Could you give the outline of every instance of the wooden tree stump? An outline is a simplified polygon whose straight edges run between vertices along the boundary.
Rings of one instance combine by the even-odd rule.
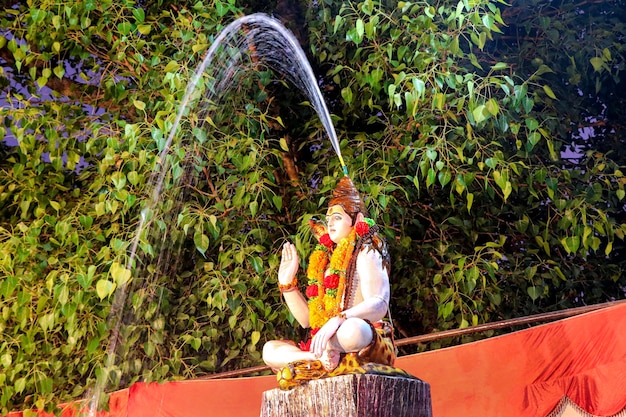
[[[260,417],[428,417],[432,417],[432,410],[429,384],[418,379],[365,374],[345,375],[311,381],[290,391],[284,391],[277,388],[264,392]]]

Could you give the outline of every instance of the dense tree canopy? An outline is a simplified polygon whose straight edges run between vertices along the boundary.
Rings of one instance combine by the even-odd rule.
[[[260,349],[265,339],[302,336],[281,301],[276,284],[279,247],[287,239],[295,241],[304,264],[312,242],[305,220],[323,212],[327,196],[342,172],[319,120],[301,92],[260,63],[247,71],[218,102],[196,99],[173,136],[172,150],[160,158],[190,79],[221,28],[240,15],[261,11],[279,16],[296,33],[313,66],[333,118],[351,175],[366,197],[372,215],[384,228],[392,250],[392,310],[399,337],[458,327],[625,297],[624,269],[626,130],[624,74],[626,8],[623,0],[501,1],[490,0],[245,2],[236,0],[58,2],[3,0],[0,35],[0,232],[0,410],[52,407],[57,401],[82,398],[98,378],[110,389],[136,381],[187,378],[260,364]],[[160,199],[152,199],[159,172],[166,172]],[[208,70],[198,86],[203,91],[215,75]],[[111,335],[119,330],[120,343],[110,347]]]

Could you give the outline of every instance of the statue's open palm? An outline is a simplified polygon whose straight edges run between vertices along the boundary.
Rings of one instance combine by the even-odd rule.
[[[298,271],[299,265],[299,260],[297,252],[295,247],[291,242],[286,242],[283,246],[281,258],[281,262],[279,267],[278,278],[279,283],[283,285],[287,285],[295,278]]]

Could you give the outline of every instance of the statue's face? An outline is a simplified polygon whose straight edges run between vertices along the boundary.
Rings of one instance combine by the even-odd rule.
[[[347,238],[353,229],[352,223],[352,219],[340,205],[333,205],[328,210],[326,216],[326,221],[328,228],[328,232],[331,239],[334,243],[339,243],[342,238]]]

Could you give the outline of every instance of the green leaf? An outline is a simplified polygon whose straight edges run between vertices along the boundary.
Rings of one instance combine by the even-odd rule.
[[[426,153],[427,158],[432,161],[434,161],[436,160],[438,156],[438,152],[435,149],[431,148],[427,148]]]
[[[418,94],[419,99],[420,98],[424,98],[426,85],[424,81],[420,79],[415,77],[412,82],[413,82],[413,87]]]
[[[346,40],[352,42],[353,42],[357,45],[361,43],[362,39],[363,38],[359,38],[357,33],[356,28],[351,28],[346,34]]]
[[[562,239],[561,238],[561,243],[564,248],[568,254],[573,253],[575,254],[578,250],[580,245],[580,237],[578,236],[569,236],[571,237],[566,237]]]
[[[472,292],[476,286],[477,281],[480,275],[479,267],[473,266],[465,272],[466,281],[467,287],[468,292]]]
[[[63,78],[65,73],[65,69],[63,65],[61,64],[57,65],[59,66],[54,67],[53,71],[57,78],[61,79]]]
[[[351,104],[353,99],[353,94],[352,89],[348,86],[341,90],[341,95],[344,100],[347,104]]]
[[[102,300],[106,298],[113,293],[113,292],[115,288],[115,284],[109,280],[101,279],[96,284],[96,292],[99,298]]]
[[[272,201],[275,207],[280,211],[282,208],[282,197],[277,195],[273,195],[275,196],[272,196]]]
[[[0,364],[5,368],[7,368],[11,366],[12,362],[12,356],[8,353],[6,353],[0,356]]]
[[[143,9],[141,8],[134,8],[132,13],[138,23],[143,23],[145,20],[145,13]]]
[[[133,104],[137,109],[141,111],[145,110],[146,105],[145,104],[143,101],[139,100],[133,100]]]
[[[47,83],[48,82],[48,78],[44,77],[40,77],[38,78],[37,78],[36,82],[39,88],[43,88]]]
[[[377,27],[378,20],[376,15],[375,17],[369,20],[365,25],[365,34],[367,38],[372,39],[374,37]]]
[[[139,184],[140,178],[139,173],[136,171],[132,171],[127,174],[127,178],[130,183],[135,186],[136,186]]]
[[[189,342],[190,346],[197,352],[201,346],[201,339],[197,337],[194,337],[189,340]]]
[[[455,19],[457,19],[462,16],[464,7],[464,0],[459,0],[456,7],[455,13],[454,15]]]
[[[388,203],[388,199],[387,195],[381,194],[378,198],[379,203],[383,209],[386,209]]]
[[[533,131],[537,129],[539,125],[538,121],[535,118],[529,117],[525,119],[525,123],[529,131]]]
[[[508,180],[508,174],[504,171],[494,170],[493,173],[493,177],[496,183],[502,190],[505,188],[507,180]]]
[[[283,137],[281,137],[279,141],[279,143],[281,150],[286,151],[284,152],[289,152],[289,148],[286,139]]]
[[[504,201],[508,201],[507,200],[510,195],[512,191],[512,185],[510,181],[507,181],[503,190],[503,197]]]
[[[150,34],[152,28],[150,25],[144,24],[139,24],[137,27],[138,32],[141,34],[145,36]]]
[[[261,333],[258,331],[253,331],[251,337],[251,343],[254,347],[257,344],[260,339]]]
[[[393,101],[393,97],[395,94],[396,89],[396,85],[392,83],[387,87],[387,92],[390,101]]]
[[[120,287],[126,284],[130,280],[131,276],[131,271],[121,264],[115,261],[110,268],[110,273],[113,280],[116,284],[116,286]]]
[[[203,233],[197,231],[194,235],[194,243],[196,247],[196,248],[200,253],[204,255],[207,250],[209,246],[209,237]]]
[[[129,34],[130,33],[132,29],[132,24],[129,22],[125,21],[118,24],[117,28],[120,33],[125,36]]]
[[[454,186],[455,184],[455,191],[460,195],[466,190],[467,184],[465,183],[464,176],[463,174],[458,174],[455,181]]]
[[[467,193],[467,200],[466,207],[468,212],[470,212],[472,205],[473,205],[474,195],[473,193]]]
[[[414,93],[406,90],[405,95],[405,99],[407,112],[413,117],[416,115],[417,111],[417,105],[418,103]]]
[[[35,379],[38,391],[42,394],[48,394],[52,392],[53,386],[53,382],[52,378],[49,377],[44,374],[40,373],[35,375]]]
[[[451,171],[447,170],[443,170],[445,171],[440,171],[438,174],[438,180],[442,187],[445,187],[450,181],[452,177]]]
[[[499,113],[500,109],[498,102],[494,99],[492,98],[485,104],[485,108],[486,108],[490,115],[495,116]]]
[[[448,318],[452,313],[454,308],[454,304],[451,300],[443,305],[443,309],[440,304],[440,315],[444,320]]]
[[[229,9],[228,4],[224,4],[222,1],[218,0],[216,0],[216,11],[219,17],[225,16],[228,13]]]
[[[487,40],[487,33],[485,32],[481,32],[479,35],[479,41],[478,45],[480,50],[483,50]]]
[[[601,71],[604,64],[604,59],[601,57],[595,57],[590,59],[590,62],[594,69],[594,71],[599,72]]]
[[[554,71],[548,66],[544,64],[541,64],[539,68],[536,72],[535,75],[538,76],[542,75],[546,73],[553,73]]]
[[[51,20],[53,25],[55,29],[59,30],[61,27],[61,17],[58,15],[54,15]]]
[[[534,302],[536,300],[542,295],[543,291],[542,287],[531,286],[533,287],[527,287],[527,292],[528,294]]]
[[[258,256],[254,256],[250,258],[251,263],[256,273],[259,274],[263,273],[263,259]]]
[[[164,69],[165,72],[167,73],[171,73],[176,72],[179,70],[180,66],[178,62],[174,60],[170,60]]]
[[[46,11],[39,9],[32,9],[30,12],[30,16],[33,21],[33,22],[38,23],[44,20],[46,16]]]
[[[364,36],[365,28],[364,22],[360,17],[356,22],[356,32],[359,39],[362,40],[363,36]],[[360,43],[360,41],[356,43]]]
[[[344,24],[345,19],[344,17],[338,14],[339,15],[336,15],[334,22],[333,30],[333,34],[337,34],[336,33],[340,26]]]
[[[483,122],[491,116],[491,114],[485,105],[479,105],[472,111],[472,115],[476,124]]]
[[[92,282],[88,275],[82,274],[76,274],[76,279],[79,284],[82,288],[86,290],[87,288],[88,290],[91,285],[91,281]]]
[[[114,173],[111,176],[111,180],[115,186],[116,189],[119,190],[123,189],[126,184],[126,177],[124,173],[119,171]]]
[[[440,111],[442,111],[444,106],[446,102],[446,95],[443,93],[439,92],[435,94],[433,103],[435,108]]]
[[[553,91],[548,85],[544,85],[543,88],[543,89],[547,96],[553,99],[556,99],[556,97]]]
[[[217,229],[217,217],[214,215],[210,215],[209,218],[209,220],[213,228]]]
[[[86,346],[87,350],[87,353],[91,354],[92,353],[97,349],[100,344],[100,339],[97,337],[93,337],[95,338],[90,339]]]
[[[20,377],[22,378],[17,379],[14,384],[16,394],[21,394],[24,390],[26,386],[26,378],[24,377]]]
[[[426,185],[427,183],[427,187],[435,183],[436,174],[435,170],[431,167],[428,171]]]

